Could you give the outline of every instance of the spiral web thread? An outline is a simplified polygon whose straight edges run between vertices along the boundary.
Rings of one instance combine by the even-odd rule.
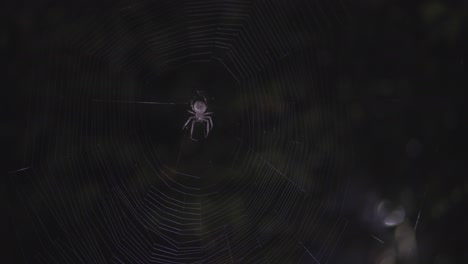
[[[332,39],[335,28],[341,24],[341,5],[333,1],[204,1],[128,2],[102,10],[67,34],[63,45],[49,53],[44,69],[38,69],[34,74],[35,93],[42,98],[43,111],[33,134],[45,136],[33,140],[31,159],[35,169],[29,172],[32,189],[19,189],[18,193],[34,221],[34,232],[38,235],[41,247],[29,257],[35,263],[329,263],[348,222],[339,215],[346,188],[342,163],[344,150],[341,145],[345,121],[336,102],[333,75],[329,70]],[[197,63],[213,63],[227,71],[235,84],[235,93],[240,102],[240,125],[231,135],[234,145],[228,150],[231,167],[220,168],[224,182],[205,186],[199,183],[203,175],[192,174],[183,164],[169,165],[164,161],[164,153],[152,145],[151,133],[140,126],[138,117],[148,111],[164,111],[159,108],[142,110],[133,104],[112,105],[104,102],[119,100],[128,102],[148,100],[140,97],[138,81],[142,76],[163,75],[166,71]],[[223,121],[214,117],[215,126]],[[165,100],[169,105],[181,102]]]

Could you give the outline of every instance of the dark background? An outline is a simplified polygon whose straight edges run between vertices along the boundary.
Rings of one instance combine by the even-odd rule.
[[[64,257],[57,245],[73,245],[75,235],[105,232],[106,227],[88,227],[107,218],[96,213],[88,217],[74,215],[73,207],[100,213],[111,204],[116,207],[109,219],[130,214],[121,203],[113,204],[122,189],[136,204],[148,191],[147,186],[161,186],[162,182],[154,179],[154,172],[164,165],[195,175],[209,175],[197,181],[176,178],[179,183],[221,194],[212,199],[196,201],[210,204],[206,210],[219,211],[226,223],[232,223],[227,212],[241,200],[254,209],[261,189],[251,183],[262,168],[241,170],[241,157],[247,160],[268,158],[277,162],[299,167],[310,160],[302,160],[307,153],[315,157],[310,180],[303,185],[308,195],[288,215],[310,222],[313,236],[306,245],[326,263],[464,263],[468,260],[466,215],[468,188],[463,127],[466,122],[463,91],[466,86],[466,45],[468,3],[463,1],[311,1],[316,4],[295,1],[255,2],[249,17],[270,16],[270,24],[251,28],[241,26],[259,39],[230,43],[262,43],[258,46],[239,47],[239,56],[256,68],[260,62],[266,65],[265,71],[241,85],[216,59],[197,64],[158,64],[164,58],[153,47],[169,41],[150,34],[152,30],[163,28],[181,35],[190,33],[191,22],[170,12],[181,6],[168,1],[74,1],[2,1],[0,46],[2,57],[3,105],[7,105],[2,130],[3,152],[2,173],[2,263],[74,263],[75,259]],[[206,141],[191,142],[180,129],[187,118],[188,101],[196,95],[201,89],[208,98],[208,106],[215,114],[213,131]],[[384,228],[372,209],[385,199],[405,208],[406,220],[398,227]],[[405,237],[416,237],[417,257],[401,257],[395,262],[380,262],[406,242]],[[86,263],[108,263],[122,249],[109,246],[100,253],[77,250]],[[264,230],[268,223],[247,221],[247,231],[239,231],[235,225],[224,224],[230,239]],[[281,263],[315,263],[303,257],[303,249],[284,254],[275,260]],[[286,241],[304,231],[291,222],[284,234],[272,232],[275,241]],[[171,102],[178,104],[152,106],[105,103],[114,100]],[[314,201],[324,201],[323,215],[318,222],[304,212],[314,206]],[[271,251],[251,252],[249,256],[262,255],[270,263],[279,247],[272,243]],[[212,48],[210,55],[228,63],[223,49]],[[60,224],[73,226],[85,222],[67,236],[60,229]],[[286,148],[290,142],[300,142],[303,155]],[[283,219],[268,207],[262,219]],[[319,117],[305,126],[301,121],[309,112]],[[283,16],[268,15],[268,6],[273,10],[286,10]],[[124,227],[137,220],[130,217],[115,226]],[[281,199],[273,195],[264,201],[281,204]],[[118,11],[133,6],[144,6],[134,12]],[[98,237],[95,245],[105,245],[109,238]],[[229,16],[229,12],[218,14],[216,24]],[[277,183],[270,183],[271,193],[280,192]],[[210,221],[205,228],[214,229],[218,224]],[[188,198],[173,193],[181,202]],[[277,88],[297,84],[295,89]],[[124,263],[139,262],[122,257]],[[271,132],[277,125],[282,133]],[[193,59],[203,61],[206,57],[201,55]],[[270,55],[261,55],[265,46]],[[296,36],[300,41],[286,41]],[[190,238],[180,237],[175,240],[184,241]]]

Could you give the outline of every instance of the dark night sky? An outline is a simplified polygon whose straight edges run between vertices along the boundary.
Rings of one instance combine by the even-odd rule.
[[[468,1],[279,1],[72,1],[41,1],[3,1],[0,5],[3,98],[6,109],[2,130],[3,153],[2,172],[2,263],[148,263],[148,256],[168,257],[157,250],[173,246],[163,238],[203,249],[199,252],[174,251],[186,254],[178,263],[248,263],[372,263],[461,263],[468,262],[466,214],[468,190],[463,126],[465,122],[463,90],[467,87],[466,48]],[[189,116],[189,101],[199,97],[197,90],[207,97],[208,111],[213,112],[214,128],[206,139],[200,138],[202,126],[196,125],[195,136],[201,140],[192,142],[181,128]],[[400,206],[405,212],[404,221],[393,227],[384,226],[385,217]],[[169,232],[177,218],[185,224],[182,233]],[[148,105],[114,101],[148,101],[172,104]],[[186,219],[187,214],[201,217],[197,225]],[[377,211],[378,205],[388,204],[388,211]],[[417,247],[416,254],[407,253],[411,246]]]

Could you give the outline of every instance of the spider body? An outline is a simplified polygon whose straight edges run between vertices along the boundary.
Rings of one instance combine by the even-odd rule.
[[[207,109],[206,100],[204,97],[203,100],[199,100],[194,102],[192,102],[191,107],[192,110],[188,110],[189,113],[193,114],[187,121],[184,125],[183,128],[184,129],[191,123],[190,137],[193,141],[193,131],[195,123],[206,123],[206,129],[204,133],[205,137],[206,138],[213,127],[213,123],[211,118],[209,115],[213,113],[209,112],[206,112]]]

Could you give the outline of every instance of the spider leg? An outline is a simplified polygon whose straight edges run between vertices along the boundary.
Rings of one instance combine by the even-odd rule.
[[[210,129],[210,124],[208,120],[207,119],[203,119],[203,122],[206,122],[207,126],[206,128],[205,137],[207,137],[209,133]]]
[[[194,117],[190,117],[184,125],[182,129],[184,129],[190,121],[194,119]]]
[[[205,117],[207,115],[213,114],[213,112],[208,112],[204,113]]]
[[[188,112],[192,114],[196,114],[196,113],[190,110],[187,110]]]
[[[191,126],[190,139],[194,140],[192,136],[193,134],[193,130],[195,122],[193,121]]]
[[[211,128],[213,128],[213,122],[211,117],[207,116],[206,119],[209,120],[210,124],[211,124]]]

